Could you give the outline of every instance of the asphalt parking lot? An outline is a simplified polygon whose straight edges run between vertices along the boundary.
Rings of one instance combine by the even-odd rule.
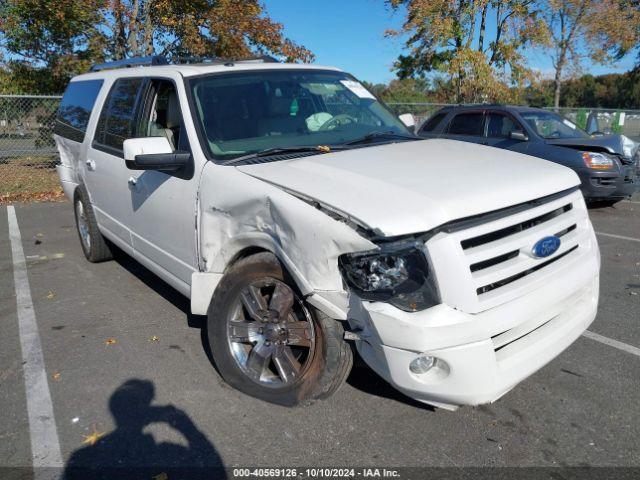
[[[33,451],[56,451],[41,442],[59,443],[62,465],[128,465],[161,467],[201,465],[250,466],[608,466],[640,466],[640,355],[640,194],[630,202],[590,211],[602,252],[601,297],[598,316],[589,330],[601,336],[600,341],[583,336],[551,363],[494,404],[451,412],[435,410],[403,397],[364,367],[354,368],[346,385],[333,397],[310,406],[291,409],[267,404],[246,396],[225,385],[212,366],[202,340],[204,318],[190,315],[188,301],[131,259],[121,254],[112,262],[90,265],[81,254],[70,203],[15,205],[15,211],[21,235],[32,301],[43,353],[56,437],[31,435],[28,414],[28,398],[24,382],[30,366],[23,364],[7,207],[0,209],[0,467],[30,467]],[[105,435],[93,446],[84,441],[92,432]],[[37,460],[43,465],[56,466],[55,455]],[[42,385],[28,395],[39,395],[47,386]]]

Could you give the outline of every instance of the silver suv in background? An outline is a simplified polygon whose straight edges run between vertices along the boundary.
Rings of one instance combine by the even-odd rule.
[[[114,247],[123,250],[190,299],[193,314],[207,315],[207,334],[216,367],[227,382],[243,392],[270,402],[291,405],[329,396],[343,383],[352,366],[352,341],[366,363],[399,390],[420,401],[448,409],[494,401],[560,353],[582,333],[595,317],[598,298],[599,251],[574,171],[521,154],[450,140],[420,140],[354,77],[334,68],[271,62],[267,59],[212,62],[200,65],[171,65],[155,57],[104,65],[71,80],[56,119],[55,139],[62,159],[58,171],[66,194],[73,202],[81,246],[89,262],[108,260]]]

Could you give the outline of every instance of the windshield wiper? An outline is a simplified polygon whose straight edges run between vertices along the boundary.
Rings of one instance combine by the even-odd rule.
[[[386,137],[409,140],[421,140],[421,137],[414,135],[398,133],[390,130],[391,131],[377,131],[371,132],[364,136],[338,145],[327,146],[327,145],[279,147],[270,148],[237,157],[222,163],[222,165],[232,165],[245,161],[261,157],[265,157],[282,153],[297,153],[314,152],[319,154],[348,149],[355,145],[369,142],[380,137]]]
[[[399,139],[412,140],[419,140],[423,138],[415,135],[399,133],[390,130],[388,131],[377,131],[371,132],[367,134],[362,137],[344,143],[343,145],[354,145],[362,143],[366,143],[371,141],[377,138],[384,137],[395,138]]]
[[[303,146],[281,147],[268,148],[260,151],[244,155],[234,158],[222,163],[222,165],[230,165],[240,163],[247,160],[274,155],[282,153],[297,153],[314,152],[319,154],[324,153],[329,153],[335,151],[344,150],[349,147],[341,145],[339,146],[331,146],[317,145],[315,146]]]

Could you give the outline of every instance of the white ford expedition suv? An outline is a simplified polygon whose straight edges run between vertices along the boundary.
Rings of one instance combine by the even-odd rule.
[[[55,137],[61,160],[58,170],[65,193],[73,202],[81,246],[89,262],[108,260],[114,247],[121,249],[189,298],[193,314],[207,315],[207,335],[217,369],[229,384],[248,394],[277,404],[292,405],[330,395],[343,383],[352,365],[351,341],[365,362],[398,390],[419,401],[447,409],[494,401],[567,348],[594,320],[598,301],[599,251],[575,173],[567,168],[518,153],[451,140],[419,139],[354,77],[335,68],[277,63],[264,59],[171,65],[158,56],[100,65],[70,81],[56,118]]]

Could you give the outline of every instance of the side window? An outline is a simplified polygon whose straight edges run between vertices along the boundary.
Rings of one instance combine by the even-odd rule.
[[[521,125],[509,116],[499,113],[489,113],[487,120],[487,137],[492,138],[508,138],[511,131],[518,130],[523,130]]]
[[[429,132],[433,131],[446,116],[447,116],[448,112],[439,112],[430,118],[424,125],[421,130],[421,132]]]
[[[54,127],[54,133],[63,137],[79,142],[83,142],[92,110],[99,92],[103,84],[103,80],[91,80],[89,81],[83,81],[71,82],[67,88],[64,94],[57,112]]]
[[[483,136],[483,112],[474,112],[472,113],[463,113],[455,116],[449,125],[448,131],[447,133],[452,134],[476,136]]]
[[[166,137],[174,150],[188,150],[188,146],[186,143],[186,135],[182,133],[183,125],[182,115],[176,89],[172,82],[163,80],[154,80],[149,90],[137,135],[139,137]]]
[[[135,124],[137,107],[144,80],[140,78],[126,78],[117,80],[111,90],[102,110],[98,123],[94,140],[96,143],[121,152],[124,140],[135,136]]]

